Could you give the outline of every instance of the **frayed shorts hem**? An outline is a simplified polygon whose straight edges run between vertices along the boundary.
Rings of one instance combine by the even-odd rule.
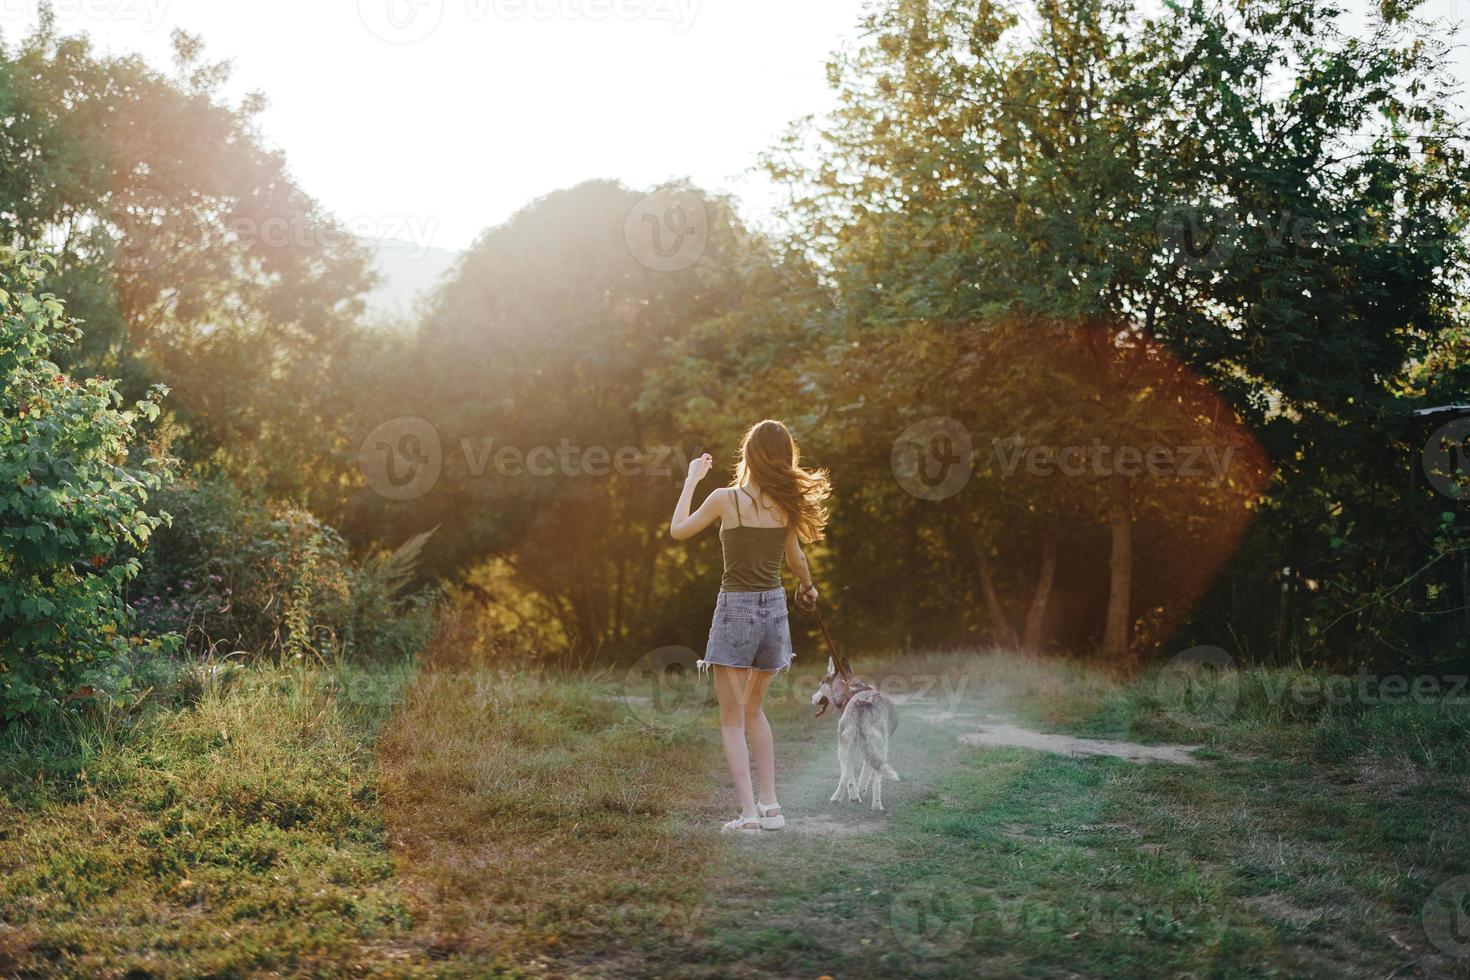
[[[794,656],[785,663],[773,668],[757,667],[753,665],[738,665],[728,664],[717,661],[703,659],[696,661],[696,666],[702,678],[710,669],[716,666],[739,670],[753,670],[765,673],[777,674],[791,669]]]

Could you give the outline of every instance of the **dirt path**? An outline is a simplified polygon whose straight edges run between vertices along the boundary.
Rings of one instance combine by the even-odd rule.
[[[996,721],[984,725],[977,731],[961,735],[959,740],[970,745],[1002,746],[1027,748],[1071,756],[1107,756],[1138,762],[1164,762],[1187,765],[1197,765],[1201,761],[1192,754],[1202,746],[1174,745],[1146,745],[1133,742],[1085,738],[1030,730],[1008,722]]]

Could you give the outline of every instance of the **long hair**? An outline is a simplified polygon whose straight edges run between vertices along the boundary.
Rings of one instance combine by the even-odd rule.
[[[804,544],[820,540],[829,516],[824,502],[831,490],[827,470],[802,470],[799,450],[787,427],[780,421],[768,419],[753,425],[743,437],[733,485],[738,486],[751,479],[774,501],[797,531],[799,538]]]

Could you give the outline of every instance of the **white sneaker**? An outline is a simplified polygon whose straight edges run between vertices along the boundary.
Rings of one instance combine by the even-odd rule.
[[[785,827],[785,817],[780,813],[781,808],[779,804],[766,805],[757,803],[758,819],[761,828],[767,830],[778,830]]]
[[[761,819],[756,817],[739,817],[726,823],[721,828],[721,833],[758,833],[762,826]]]

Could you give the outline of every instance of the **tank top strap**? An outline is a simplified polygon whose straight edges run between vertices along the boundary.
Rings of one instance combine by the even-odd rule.
[[[737,512],[737,527],[743,526],[743,522],[740,510],[740,493],[738,488],[732,488],[734,500]]]
[[[762,509],[760,503],[754,495],[750,494],[749,490],[742,485],[739,489],[739,491],[743,491],[751,501],[755,512],[758,517]]]

